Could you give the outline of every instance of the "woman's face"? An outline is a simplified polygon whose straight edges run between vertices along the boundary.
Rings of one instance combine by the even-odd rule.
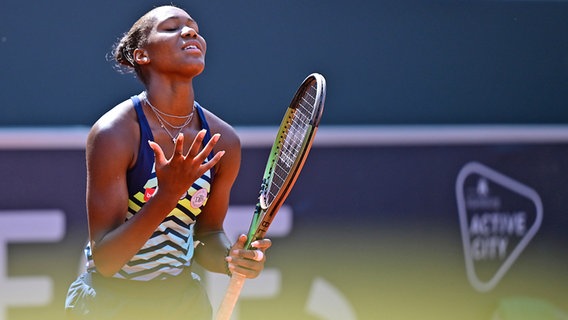
[[[165,6],[157,8],[150,12],[154,18],[154,25],[149,34],[147,43],[143,49],[146,55],[146,60],[142,63],[155,70],[161,72],[170,73],[187,76],[193,76],[197,75],[203,71],[205,63],[206,43],[205,39],[199,35],[199,29],[196,21],[191,18],[184,10],[174,7]]]

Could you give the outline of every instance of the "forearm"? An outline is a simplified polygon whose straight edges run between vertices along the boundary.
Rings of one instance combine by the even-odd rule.
[[[106,276],[112,276],[137,253],[140,249],[148,240],[167,214],[174,208],[176,202],[168,197],[162,197],[156,196],[149,200],[141,210],[131,218],[106,234],[101,238],[96,241],[93,238],[91,244],[93,252],[93,256],[98,272]]]
[[[195,249],[195,261],[203,267],[212,272],[223,273],[227,273],[227,263],[225,259],[231,246],[231,243],[223,230],[219,230],[196,234],[195,238],[202,243]]]

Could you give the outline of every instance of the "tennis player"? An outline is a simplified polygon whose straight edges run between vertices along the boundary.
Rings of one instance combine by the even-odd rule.
[[[113,53],[118,64],[135,72],[146,90],[115,106],[96,122],[89,133],[86,148],[87,174],[87,203],[89,242],[85,249],[88,270],[76,279],[69,288],[66,301],[66,315],[71,319],[211,319],[211,305],[198,277],[190,268],[196,263],[213,272],[230,274],[236,272],[250,278],[257,277],[264,267],[266,250],[272,245],[269,239],[254,241],[252,250],[243,249],[246,236],[242,234],[232,246],[223,229],[231,189],[239,170],[241,155],[240,142],[233,128],[195,101],[192,80],[204,70],[206,42],[199,32],[198,23],[185,11],[175,6],[161,6],[150,11],[140,18],[115,46]]]

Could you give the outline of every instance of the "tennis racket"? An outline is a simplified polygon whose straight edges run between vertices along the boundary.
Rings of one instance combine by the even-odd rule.
[[[326,92],[326,85],[325,78],[317,73],[312,73],[304,80],[298,89],[288,108],[280,125],[276,139],[271,149],[261,184],[259,196],[248,233],[245,248],[250,249],[251,242],[263,238],[266,233],[279,209],[283,204],[294,184],[303,166],[309,152],[318,127],[323,110]],[[245,277],[234,272],[231,277],[227,291],[217,313],[216,320],[229,320],[245,281]]]

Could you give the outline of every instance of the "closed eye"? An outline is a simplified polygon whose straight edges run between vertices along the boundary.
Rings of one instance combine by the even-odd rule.
[[[167,26],[169,27],[165,27],[164,30],[168,32],[174,32],[180,30],[181,26]]]

